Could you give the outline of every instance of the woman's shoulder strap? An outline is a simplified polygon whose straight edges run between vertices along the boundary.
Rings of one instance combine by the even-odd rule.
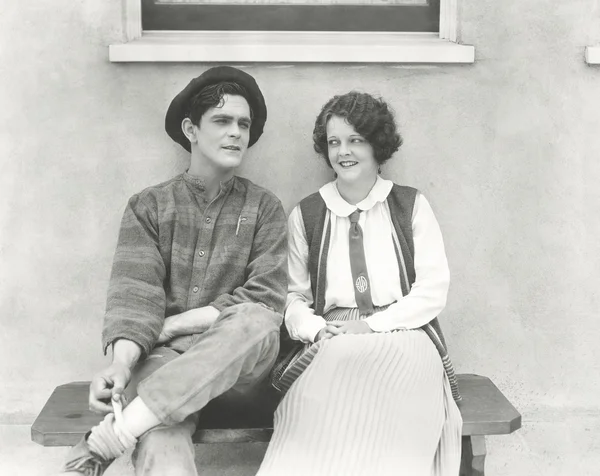
[[[419,193],[417,189],[409,186],[399,185],[394,183],[391,191],[388,197],[393,199],[398,205],[402,205],[404,207],[408,207],[412,211],[417,194]]]
[[[306,235],[306,240],[309,245],[312,243],[315,231],[318,227],[323,225],[323,220],[326,213],[326,206],[324,200],[319,192],[315,192],[302,200],[300,203],[300,210],[304,224]]]
[[[412,220],[415,203],[418,194],[418,190],[412,187],[394,184],[391,191],[388,196],[388,202],[392,211],[392,219],[396,228],[400,226],[407,231],[412,229]]]

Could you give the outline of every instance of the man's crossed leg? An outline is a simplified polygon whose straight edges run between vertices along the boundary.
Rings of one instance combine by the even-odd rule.
[[[134,464],[137,475],[196,475],[192,437],[198,421],[197,413],[211,400],[226,392],[242,392],[256,384],[269,373],[278,352],[280,315],[258,304],[246,303],[227,308],[207,332],[178,339],[170,346],[158,347],[134,369],[131,381],[124,392],[121,400],[129,403],[122,412],[125,430],[138,440],[134,454]],[[101,474],[107,466],[128,447],[118,438],[119,430],[114,431],[114,419],[111,414],[103,423],[106,427],[96,440],[94,431],[74,448],[65,468],[79,474]],[[78,465],[88,453],[95,455],[102,454],[102,458],[86,459],[87,466]],[[153,418],[147,419],[146,411],[138,412],[140,405],[151,412]],[[115,438],[122,443],[115,448],[109,442]],[[128,426],[130,420],[134,425]]]

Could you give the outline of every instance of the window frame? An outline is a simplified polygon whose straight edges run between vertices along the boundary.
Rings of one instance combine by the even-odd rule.
[[[203,4],[185,3],[158,3],[154,0],[142,0],[142,30],[151,31],[348,31],[439,32],[440,0],[427,0],[426,4],[373,5],[339,4],[237,4],[207,3]]]
[[[332,63],[459,64],[466,64],[475,62],[475,50],[473,46],[459,44],[457,40],[458,0],[440,0],[439,32],[321,31],[242,31],[238,30],[196,31],[154,31],[142,30],[142,0],[124,0],[125,43],[109,45],[109,61],[114,62],[163,62],[244,63]]]

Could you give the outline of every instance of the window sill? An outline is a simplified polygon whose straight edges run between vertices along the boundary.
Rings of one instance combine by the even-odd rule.
[[[349,33],[313,32],[298,32],[212,31],[208,32],[145,32],[142,36],[127,43],[109,45],[109,58],[111,62],[263,62],[286,63],[383,63],[456,64],[475,63],[474,47],[455,43],[441,39],[435,33],[407,33],[353,32]]]
[[[600,64],[600,46],[587,46],[585,52],[585,57],[586,63],[590,64],[591,65]]]

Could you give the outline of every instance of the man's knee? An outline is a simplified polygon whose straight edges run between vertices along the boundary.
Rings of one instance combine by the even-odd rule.
[[[237,326],[238,326],[250,335],[265,334],[276,332],[278,333],[282,322],[282,316],[262,304],[252,303],[243,303],[231,306],[223,311],[218,319],[228,319],[235,320]]]

